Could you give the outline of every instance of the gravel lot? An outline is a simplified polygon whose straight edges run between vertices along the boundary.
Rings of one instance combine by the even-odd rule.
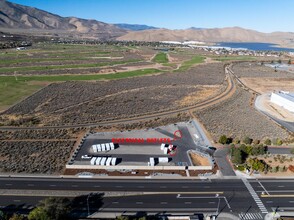
[[[288,133],[256,110],[255,111],[254,106],[250,106],[251,98],[251,94],[239,88],[238,87],[236,93],[232,97],[225,101],[221,103],[200,111],[195,112],[201,121],[217,141],[222,134],[226,135],[230,137],[236,137],[240,139],[248,136],[254,139],[276,138],[278,137],[284,139],[288,138]]]
[[[34,116],[40,119],[42,124],[51,125],[93,122],[109,119],[118,118],[145,114],[178,107],[176,103],[192,93],[200,90],[202,85],[219,85],[223,83],[224,77],[223,64],[219,63],[206,65],[199,65],[183,73],[168,73],[157,75],[131,78],[118,80],[93,82],[75,82],[55,83],[48,86],[21,102],[10,108],[2,114],[2,120],[6,120],[8,115],[27,115]]]

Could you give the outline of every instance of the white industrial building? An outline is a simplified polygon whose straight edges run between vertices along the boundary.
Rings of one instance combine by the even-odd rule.
[[[289,111],[294,113],[294,93],[287,92],[283,91],[278,91],[280,92],[274,92],[271,94],[271,98],[270,100],[271,102],[280,106],[284,108]]]

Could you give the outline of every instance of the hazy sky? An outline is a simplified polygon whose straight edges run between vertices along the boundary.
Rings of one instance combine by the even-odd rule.
[[[240,26],[240,27],[252,29],[264,32],[281,31],[289,31],[294,32],[294,0],[283,0],[279,1],[275,0],[9,0],[12,2],[34,7],[63,16],[73,16],[81,18],[94,19],[109,23],[119,23],[144,24],[172,29],[182,29],[192,27],[203,27],[207,28]]]

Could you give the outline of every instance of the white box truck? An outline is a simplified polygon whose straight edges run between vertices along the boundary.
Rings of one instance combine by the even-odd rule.
[[[114,166],[116,165],[117,158],[112,158],[111,165]]]
[[[169,160],[168,157],[159,157],[158,159],[159,163],[168,163]]]
[[[160,148],[162,149],[160,150],[164,150],[165,146],[165,145],[166,144],[162,143]]]
[[[97,153],[97,146],[96,145],[92,145],[93,152],[96,153]]]
[[[150,166],[155,166],[155,161],[153,157],[151,157],[150,160]]]
[[[103,166],[105,165],[107,158],[105,157],[103,157],[100,162],[100,165]]]
[[[106,151],[110,151],[110,147],[109,143],[107,143],[105,144],[106,148]]]
[[[106,149],[106,148],[105,144],[101,144],[102,151],[105,151]]]
[[[111,162],[112,158],[110,157],[108,158],[107,158],[106,162],[106,166],[110,166],[111,164]]]
[[[90,159],[90,164],[93,165],[97,164],[95,162],[97,158],[98,157],[92,157],[91,161]]]
[[[109,145],[110,145],[111,150],[114,150],[115,149],[114,145],[115,144],[111,142]]]
[[[168,148],[166,146],[164,149],[164,154],[168,154]]]
[[[96,160],[95,165],[100,165],[100,162],[102,158],[100,157],[99,156]]]

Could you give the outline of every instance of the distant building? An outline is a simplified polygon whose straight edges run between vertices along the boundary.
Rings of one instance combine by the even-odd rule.
[[[271,102],[280,106],[284,108],[289,111],[294,113],[294,93],[287,92],[283,91],[278,91],[280,92],[274,92],[271,94],[271,98],[270,100]]]

